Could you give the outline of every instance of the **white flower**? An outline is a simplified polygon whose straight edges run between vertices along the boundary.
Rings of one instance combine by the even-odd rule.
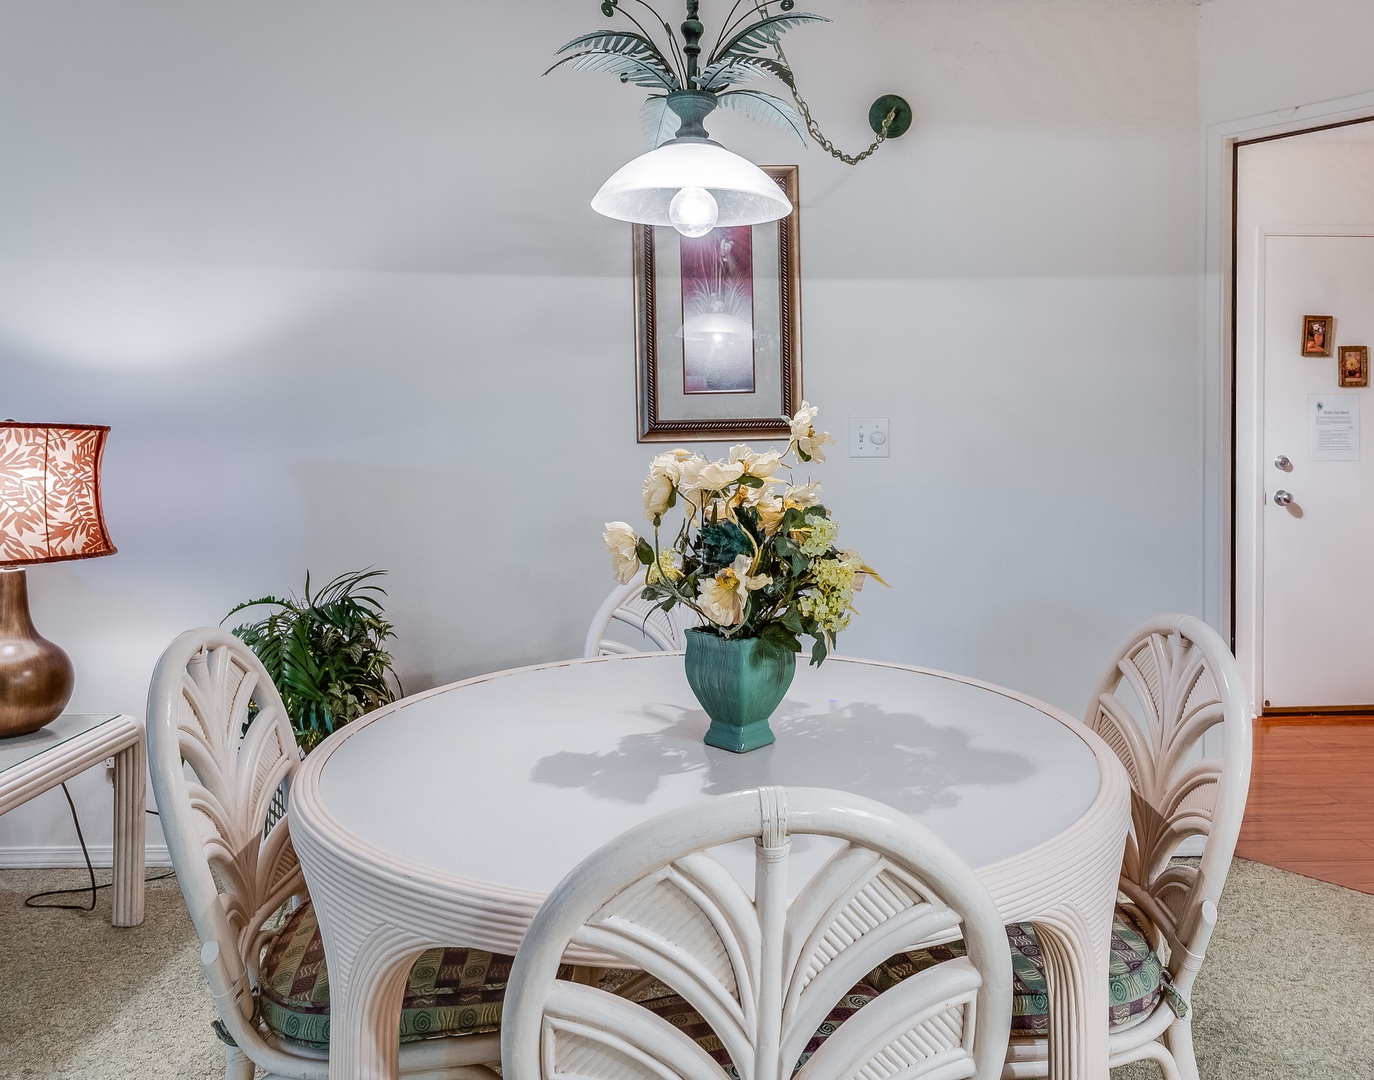
[[[756,453],[746,444],[731,446],[729,459],[731,463],[743,464],[745,473],[758,478],[766,479],[772,476],[782,464],[782,453],[776,450],[771,450],[761,454]]]
[[[812,460],[818,462],[825,462],[825,456],[821,451],[821,447],[834,444],[836,440],[828,433],[824,432],[814,433],[809,436],[804,436],[797,439],[797,444],[800,452]]]
[[[650,469],[651,474],[660,473],[668,476],[676,483],[681,477],[681,464],[692,458],[692,454],[684,449],[679,448],[656,456],[651,462]]]
[[[821,462],[825,461],[825,457],[820,448],[835,443],[834,438],[828,433],[814,431],[813,422],[819,410],[804,401],[801,408],[791,420],[791,436],[803,458]]]
[[[701,473],[708,465],[707,459],[700,455],[690,455],[686,458],[681,459],[678,465],[678,485],[680,493],[689,501],[700,506],[699,478]]]
[[[696,479],[696,488],[700,491],[719,491],[738,480],[746,472],[743,463],[711,462],[701,469]]]
[[[783,497],[785,506],[803,509],[818,504],[820,487],[819,483],[813,482],[804,485],[787,487]]]
[[[701,582],[698,600],[703,613],[713,622],[721,626],[733,626],[742,621],[749,593],[771,583],[772,577],[765,575],[750,576],[748,572],[751,566],[750,557],[742,554],[736,557],[732,566],[720,570],[716,575]]]
[[[696,457],[684,449],[679,448],[656,456],[651,462],[649,472],[642,489],[642,495],[646,518],[651,521],[665,513],[672,503],[674,490],[682,480],[684,464],[694,461]]]
[[[795,439],[809,435],[812,430],[813,421],[818,412],[818,408],[803,401],[801,408],[792,418],[790,422],[791,428],[791,437]]]
[[[672,501],[675,486],[672,478],[661,470],[651,472],[645,480],[642,489],[642,498],[646,520],[653,521],[668,510]]]
[[[640,564],[636,552],[638,540],[637,534],[628,523],[617,521],[604,524],[603,541],[612,558],[613,569],[619,581],[623,584],[629,583],[638,573]]]

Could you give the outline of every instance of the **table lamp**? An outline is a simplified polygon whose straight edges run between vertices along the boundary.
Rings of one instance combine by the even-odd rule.
[[[100,467],[109,426],[30,424],[0,421],[0,738],[30,734],[58,717],[71,696],[75,671],[65,651],[38,635],[29,613],[25,565],[115,554],[103,518],[100,493]]]

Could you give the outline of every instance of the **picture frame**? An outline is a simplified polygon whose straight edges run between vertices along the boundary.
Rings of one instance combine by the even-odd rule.
[[[1334,317],[1329,315],[1304,315],[1301,338],[1302,348],[1301,355],[1305,357],[1320,358],[1333,356],[1332,347],[1334,339]]]
[[[1338,379],[1340,387],[1369,387],[1369,348],[1363,345],[1353,346],[1340,346],[1338,352]]]
[[[761,225],[715,229],[701,238],[680,237],[671,227],[633,226],[636,350],[637,441],[641,442],[782,439],[790,437],[789,419],[802,405],[798,166],[762,166],[788,197],[794,209],[786,219]]]

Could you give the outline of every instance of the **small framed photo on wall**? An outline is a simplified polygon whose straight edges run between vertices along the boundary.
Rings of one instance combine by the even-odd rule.
[[[1302,340],[1302,357],[1332,357],[1333,328],[1334,317],[1327,315],[1305,315],[1303,319]]]
[[[1369,351],[1367,346],[1359,345],[1357,346],[1341,346],[1338,351],[1339,383],[1340,387],[1369,387]]]

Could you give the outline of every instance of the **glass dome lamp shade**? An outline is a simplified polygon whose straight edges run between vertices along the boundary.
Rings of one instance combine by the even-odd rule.
[[[717,203],[716,227],[755,225],[781,219],[792,213],[792,205],[774,180],[752,163],[706,138],[678,138],[629,162],[608,179],[592,200],[592,209],[605,216],[634,223],[678,227],[671,210],[674,201],[684,189],[701,188]],[[685,216],[679,201],[679,216],[687,225],[700,225],[700,219]]]

